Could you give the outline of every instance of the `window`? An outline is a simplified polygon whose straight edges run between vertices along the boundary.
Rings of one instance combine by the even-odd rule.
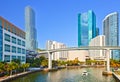
[[[12,43],[15,43],[16,45],[16,38],[14,37],[12,37]]]
[[[7,25],[5,21],[4,24],[4,29],[7,30]]]
[[[25,62],[25,56],[22,56],[22,62]]]
[[[16,59],[16,56],[12,56],[12,60]]]
[[[9,42],[10,42],[10,35],[5,33],[5,40]]]
[[[16,36],[16,28],[14,26],[12,29],[12,34],[13,32]]]
[[[8,30],[10,33],[10,26],[8,24]]]
[[[4,57],[5,61],[4,59],[5,62],[10,62],[10,55],[5,55]]]
[[[22,49],[22,54],[25,54],[25,49]]]
[[[25,46],[25,41],[22,41],[22,46]]]
[[[21,41],[22,40],[18,39],[17,40],[18,45],[21,45]]]
[[[21,53],[21,48],[17,48],[17,53]]]
[[[18,58],[21,62],[21,56],[18,56]]]
[[[16,53],[16,47],[14,46],[12,46],[12,53]]]
[[[10,45],[6,44],[5,45],[5,50],[6,52],[10,52]]]

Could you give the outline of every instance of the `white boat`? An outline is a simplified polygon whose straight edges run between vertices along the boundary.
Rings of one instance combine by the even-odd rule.
[[[89,74],[87,73],[89,72],[85,71],[81,74],[87,76]]]

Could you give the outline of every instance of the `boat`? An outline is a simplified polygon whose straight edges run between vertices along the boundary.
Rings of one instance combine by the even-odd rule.
[[[87,76],[88,74],[87,70],[86,72],[85,70],[82,74],[83,76]]]

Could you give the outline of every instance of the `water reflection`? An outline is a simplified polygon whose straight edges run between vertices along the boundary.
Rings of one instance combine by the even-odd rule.
[[[111,76],[104,76],[102,75],[102,71],[106,69],[103,68],[82,68],[78,69],[64,69],[52,72],[39,72],[25,76],[26,77],[19,78],[13,81],[10,82],[115,82],[115,79]],[[85,71],[88,71],[89,72],[88,76],[83,76],[82,73],[83,72]]]

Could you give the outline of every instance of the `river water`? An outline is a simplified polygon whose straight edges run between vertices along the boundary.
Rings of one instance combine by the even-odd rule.
[[[77,69],[62,69],[57,71],[51,72],[38,72],[31,74],[25,76],[12,81],[10,82],[116,82],[112,75],[108,76],[106,76],[102,75],[102,71],[106,70],[103,68],[79,68]],[[82,73],[83,72],[85,71],[89,72],[87,76],[83,76]]]

